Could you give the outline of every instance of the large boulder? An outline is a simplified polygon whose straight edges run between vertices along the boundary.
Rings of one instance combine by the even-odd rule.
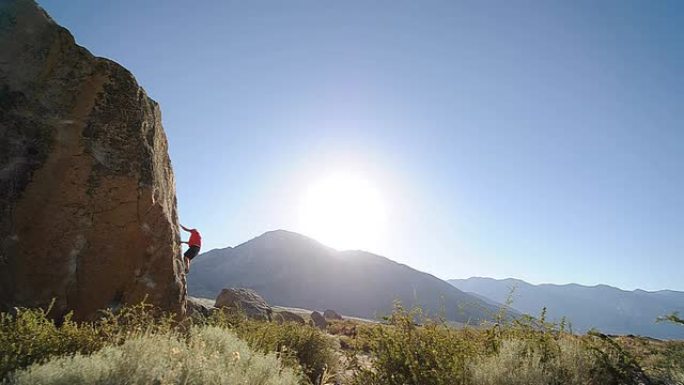
[[[183,313],[185,306],[185,279],[182,270],[176,207],[175,184],[159,107],[138,84],[130,72],[113,61],[95,57],[75,43],[70,33],[58,25],[32,0],[1,0],[0,5],[0,311],[16,306],[45,307],[54,299],[53,315],[58,317],[73,309],[76,319],[91,319],[99,309],[146,301],[165,310]]]
[[[214,309],[211,305],[206,303],[206,300],[201,299],[188,296],[187,303],[186,314],[191,317],[197,319],[202,319],[210,317]]]
[[[312,326],[314,326],[322,330],[326,330],[327,326],[327,322],[323,315],[317,311],[313,311],[310,317]]]
[[[302,325],[306,323],[303,317],[295,313],[288,311],[279,311],[273,316],[273,320],[280,324],[288,322],[293,322]]]
[[[333,310],[328,309],[324,311],[323,315],[326,320],[343,320],[343,317]]]
[[[242,288],[225,288],[218,295],[214,306],[217,308],[227,308],[227,309],[243,311],[248,317],[263,320],[272,320],[272,309],[264,299],[254,290]]]

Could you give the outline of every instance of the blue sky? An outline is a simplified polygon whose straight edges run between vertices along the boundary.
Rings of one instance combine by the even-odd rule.
[[[446,279],[472,276],[515,277],[534,282],[608,284],[628,289],[684,289],[684,2],[678,1],[313,1],[135,1],[39,0],[40,4],[94,54],[115,60],[130,69],[150,95],[161,104],[176,179],[181,222],[202,229],[206,249],[236,245],[273,228],[300,230],[296,209],[307,185],[330,172],[347,171],[371,179],[388,204],[387,236],[370,250]]]

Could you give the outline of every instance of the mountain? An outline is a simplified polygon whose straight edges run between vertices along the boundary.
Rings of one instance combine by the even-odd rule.
[[[676,311],[684,312],[684,292],[666,290],[651,292],[641,290],[627,291],[605,285],[585,286],[576,284],[558,285],[549,284],[533,285],[521,280],[513,279],[498,280],[490,278],[475,277],[466,279],[454,279],[447,281],[463,291],[480,295],[493,301],[505,303],[513,288],[511,307],[521,312],[533,315],[539,315],[542,308],[546,306],[548,319],[557,320],[564,316],[570,321],[574,330],[580,332],[595,328],[607,334],[633,334],[666,339],[684,339],[684,327],[665,323],[655,323],[657,317]]]
[[[442,310],[447,319],[460,322],[477,321],[489,318],[498,308],[478,298],[465,293],[437,278],[381,256],[362,251],[337,251],[299,234],[281,230],[266,233],[234,248],[214,249],[195,258],[188,279],[189,293],[194,296],[214,298],[223,287],[242,287],[254,289],[270,303],[277,305],[321,310],[331,308],[343,314],[367,318],[374,318],[391,312],[394,301],[398,299],[406,306],[420,305],[432,315],[440,315]]]

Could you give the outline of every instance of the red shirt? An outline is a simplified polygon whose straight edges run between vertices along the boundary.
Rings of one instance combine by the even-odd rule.
[[[201,247],[201,236],[199,232],[195,229],[193,229],[189,231],[191,234],[188,242],[189,246],[196,246]]]

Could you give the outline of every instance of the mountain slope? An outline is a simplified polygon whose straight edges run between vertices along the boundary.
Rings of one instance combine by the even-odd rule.
[[[571,322],[574,330],[582,332],[594,327],[605,333],[614,334],[635,334],[659,338],[684,338],[684,327],[663,323],[655,323],[656,317],[675,311],[684,312],[684,292],[668,291],[647,292],[642,290],[626,291],[604,285],[589,287],[575,284],[561,285],[544,284],[534,285],[515,279],[496,280],[491,278],[473,278],[448,280],[452,285],[466,292],[476,293],[493,301],[505,302],[514,287],[512,307],[524,313],[538,315],[543,307],[547,307],[548,317],[557,320],[564,316]]]
[[[234,248],[215,249],[201,255],[194,260],[188,279],[190,295],[214,298],[223,287],[243,287],[255,289],[271,304],[322,310],[330,308],[344,314],[368,318],[389,314],[396,299],[400,300],[405,306],[420,305],[431,314],[438,315],[442,309],[447,319],[460,322],[475,321],[487,318],[496,311],[496,307],[478,298],[464,293],[440,279],[377,255],[361,251],[336,251],[302,235],[281,230],[266,233]]]

